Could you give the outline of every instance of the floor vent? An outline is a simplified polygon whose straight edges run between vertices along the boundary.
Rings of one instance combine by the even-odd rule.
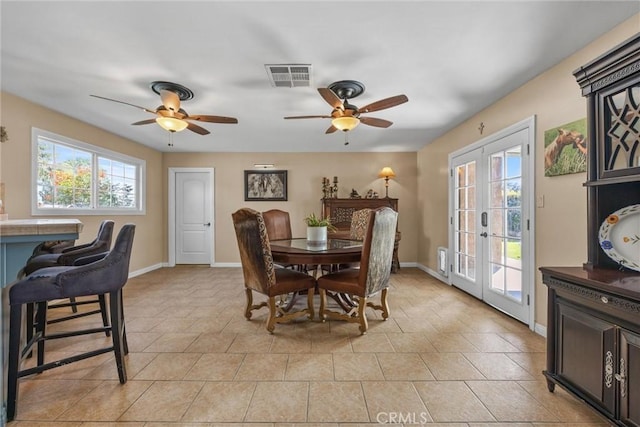
[[[311,84],[311,65],[307,64],[267,64],[265,65],[272,87],[309,87]]]
[[[448,249],[444,247],[437,247],[437,251],[438,273],[443,276],[448,277]]]

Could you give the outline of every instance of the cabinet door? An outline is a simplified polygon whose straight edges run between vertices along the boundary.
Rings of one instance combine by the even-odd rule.
[[[613,416],[615,409],[615,394],[617,390],[614,374],[615,361],[617,357],[615,349],[615,339],[616,327],[611,323],[590,314],[588,308],[579,308],[559,302],[557,313],[558,319],[557,344],[557,374],[572,384],[596,404]]]
[[[620,329],[620,356],[618,362],[618,375],[615,377],[618,379],[620,390],[620,418],[623,423],[630,426],[640,426],[640,335],[634,333],[624,329]]]

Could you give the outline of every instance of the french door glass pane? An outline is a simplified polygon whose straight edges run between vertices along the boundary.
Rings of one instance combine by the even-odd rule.
[[[456,274],[471,280],[475,280],[475,258],[476,254],[475,247],[475,236],[476,228],[475,224],[476,216],[475,210],[476,206],[475,200],[476,196],[475,179],[475,161],[457,166],[455,172],[456,181],[455,184],[455,190],[457,195],[455,209],[455,243],[454,270]]]
[[[489,158],[490,175],[489,186],[489,228],[490,276],[490,289],[518,301],[522,300],[522,273],[521,269],[522,229],[521,219],[522,181],[522,168],[521,147],[517,146],[497,153],[491,154]]]

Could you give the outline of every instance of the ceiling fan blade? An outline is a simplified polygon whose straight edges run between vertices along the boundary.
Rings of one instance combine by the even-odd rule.
[[[300,119],[319,118],[332,118],[332,116],[322,115],[310,115],[308,116],[292,116],[284,117],[284,119]]]
[[[398,95],[393,97],[388,98],[369,104],[363,107],[359,108],[359,113],[366,113],[370,112],[377,111],[389,108],[399,105],[408,101],[407,95]]]
[[[154,114],[156,114],[156,110],[151,110],[147,108],[133,104],[126,102],[113,99],[91,94],[90,96],[105,100],[106,100],[123,104],[138,108],[144,111]]]
[[[131,124],[133,125],[144,125],[154,123],[156,122],[156,119],[147,119],[145,120],[140,121],[133,123]]]
[[[373,126],[383,128],[387,128],[393,124],[393,122],[386,120],[377,118],[367,117],[362,117],[362,116],[358,119],[360,119],[361,123],[371,126]]]
[[[328,134],[336,132],[338,129],[332,125],[325,131],[325,134]]]
[[[230,124],[237,124],[238,122],[237,118],[220,116],[206,115],[190,115],[183,118],[186,120],[194,120],[213,123]]]
[[[177,93],[163,88],[160,92],[162,103],[166,109],[176,112],[180,110],[180,99]]]
[[[188,124],[187,128],[192,131],[201,135],[206,135],[210,133],[208,130],[202,127],[190,122],[188,122]]]
[[[318,91],[325,101],[331,105],[335,109],[343,109],[343,102],[331,89],[327,88],[318,88]]]

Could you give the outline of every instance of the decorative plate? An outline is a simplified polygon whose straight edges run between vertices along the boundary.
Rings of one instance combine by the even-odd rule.
[[[640,204],[635,204],[620,209],[608,216],[602,224],[599,231],[599,242],[602,249],[611,259],[623,266],[636,271],[640,271]]]

